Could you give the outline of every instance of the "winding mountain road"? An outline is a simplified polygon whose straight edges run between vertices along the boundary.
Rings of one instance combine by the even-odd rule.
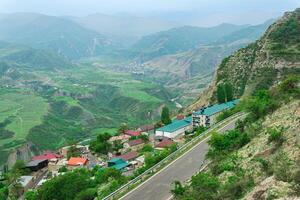
[[[203,164],[205,160],[205,156],[207,152],[209,147],[207,143],[210,137],[209,136],[197,144],[191,149],[180,157],[175,160],[166,167],[143,183],[136,188],[131,191],[124,196],[119,199],[124,200],[168,200],[172,198],[172,194],[170,192],[171,188],[171,184],[175,181],[185,181],[192,177],[195,173],[199,171]],[[227,123],[217,131],[222,133],[228,130],[232,130],[235,126],[235,122],[242,117],[238,117]]]

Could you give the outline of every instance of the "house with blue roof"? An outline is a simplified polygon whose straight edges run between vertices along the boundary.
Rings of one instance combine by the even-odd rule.
[[[206,127],[210,126],[215,123],[215,119],[218,114],[225,110],[230,109],[236,106],[236,104],[240,101],[238,100],[234,100],[232,101],[220,104],[217,104],[210,106],[202,108],[199,110],[195,112],[193,112],[192,117],[192,123],[194,128],[201,126]]]
[[[118,170],[123,170],[130,165],[129,163],[124,160],[125,159],[115,157],[108,161],[108,167],[114,168]]]
[[[192,124],[192,116],[191,116],[180,120],[176,119],[172,121],[172,123],[158,129],[156,129],[155,134],[156,137],[165,137],[173,139],[183,134],[187,131],[191,131],[193,129]]]

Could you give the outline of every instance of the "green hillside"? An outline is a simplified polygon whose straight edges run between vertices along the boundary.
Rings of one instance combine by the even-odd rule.
[[[22,68],[26,67],[36,69],[47,69],[52,70],[56,68],[67,68],[72,66],[72,64],[64,58],[54,53],[49,52],[47,51],[34,49],[26,46],[18,45],[5,42],[0,42],[0,61],[5,62],[17,64]]]

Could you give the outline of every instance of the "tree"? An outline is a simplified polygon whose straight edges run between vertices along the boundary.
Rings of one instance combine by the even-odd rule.
[[[119,152],[119,150],[123,148],[123,144],[122,143],[120,140],[115,140],[117,141],[114,141],[112,146],[114,147],[112,147],[113,151],[118,152]]]
[[[76,195],[85,190],[89,188],[92,188],[96,186],[94,182],[91,178],[89,172],[85,169],[80,169],[69,172],[68,172],[63,175],[57,176],[46,182],[37,190],[37,198],[35,199],[42,200],[63,199],[67,200],[71,200],[75,199]]]
[[[219,84],[217,87],[217,97],[218,103],[224,103],[226,100],[226,96],[225,91],[224,89],[223,84]]]
[[[94,151],[95,152],[105,154],[107,154],[111,148],[112,144],[107,141],[110,139],[111,135],[107,133],[103,133],[105,134],[99,134],[96,139],[96,140],[91,141],[90,144],[90,149]]]
[[[174,194],[175,198],[177,196],[183,195],[185,191],[185,190],[180,181],[175,181],[174,184],[174,189],[173,189],[170,191]]]
[[[67,155],[67,157],[68,159],[72,157],[76,157],[80,156],[80,152],[79,151],[76,147],[75,145],[71,145],[68,150]]]
[[[217,177],[216,177],[209,173],[200,172],[200,173],[192,177],[192,181],[191,185],[193,189],[197,194],[193,194],[197,196],[197,199],[203,200],[212,199],[216,199],[216,196],[218,192],[219,186],[220,188],[220,183]]]
[[[129,129],[129,127],[126,123],[122,123],[119,128],[118,131],[119,134],[123,134],[125,131]]]
[[[162,110],[161,117],[161,119],[162,123],[166,125],[171,123],[172,122],[170,118],[169,109],[167,106],[164,106]]]
[[[226,96],[226,102],[232,101],[233,99],[233,89],[231,84],[226,82],[224,85],[224,88]]]

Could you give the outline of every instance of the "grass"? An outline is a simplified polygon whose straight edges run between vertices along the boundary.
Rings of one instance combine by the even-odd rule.
[[[28,93],[24,93],[20,90],[13,93],[9,92],[0,95],[0,122],[3,122],[7,117],[11,117],[12,121],[4,128],[15,133],[12,138],[6,139],[0,141],[0,145],[3,145],[9,143],[13,140],[25,140],[28,133],[31,128],[42,123],[42,117],[46,114],[48,109],[48,105],[46,101],[41,97],[39,97],[33,94]]]

